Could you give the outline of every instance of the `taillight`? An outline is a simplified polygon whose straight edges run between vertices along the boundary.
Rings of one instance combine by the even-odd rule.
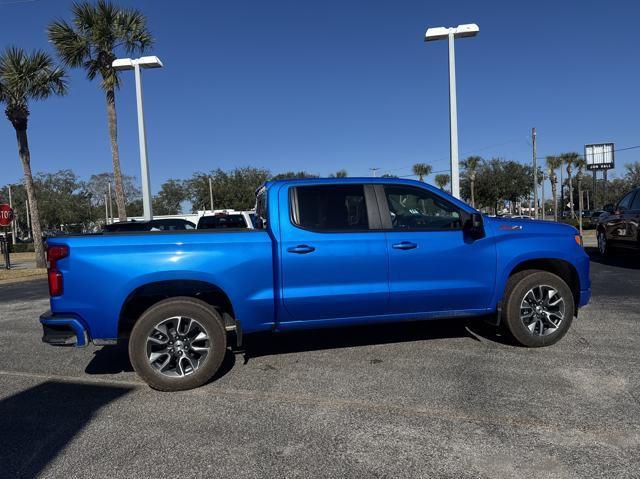
[[[61,272],[57,271],[48,271],[48,280],[49,290],[50,296],[58,296],[62,295],[63,291],[63,277]]]
[[[53,245],[48,247],[47,252],[47,259],[50,264],[50,268],[53,268],[55,265],[55,261],[56,261],[65,257],[69,255],[69,250],[68,246],[62,245]]]
[[[69,254],[69,248],[65,245],[52,245],[47,248],[48,272],[48,283],[50,296],[60,296],[63,292],[63,277],[62,272],[58,271],[56,262],[61,259],[67,257]]]

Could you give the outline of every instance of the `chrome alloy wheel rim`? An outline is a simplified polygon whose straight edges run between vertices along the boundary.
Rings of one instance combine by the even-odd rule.
[[[549,335],[556,331],[564,319],[565,311],[565,301],[556,289],[547,285],[539,285],[532,288],[525,294],[520,307],[520,318],[524,325],[533,335],[542,336]]]
[[[602,232],[598,232],[597,239],[599,252],[604,255],[606,251],[606,237],[604,233]]]
[[[211,345],[208,334],[203,326],[194,319],[182,316],[175,316],[163,320],[154,327],[147,338],[146,351],[150,365],[158,372],[168,377],[183,377],[194,373],[203,364],[210,351]]]

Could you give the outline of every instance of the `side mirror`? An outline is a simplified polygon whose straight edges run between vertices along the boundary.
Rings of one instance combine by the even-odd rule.
[[[606,204],[603,208],[604,211],[610,214],[613,214],[615,210],[615,206],[612,204]]]
[[[466,220],[463,225],[463,230],[466,236],[470,238],[475,240],[483,238],[485,235],[483,220],[482,215],[478,213],[472,213]]]

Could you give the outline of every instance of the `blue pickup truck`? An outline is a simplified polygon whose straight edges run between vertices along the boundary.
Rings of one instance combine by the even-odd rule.
[[[41,316],[45,342],[56,345],[107,345],[127,338],[130,360],[139,376],[155,389],[171,391],[195,388],[207,382],[219,368],[229,344],[240,345],[244,334],[262,331],[281,331],[451,317],[495,317],[517,344],[533,348],[554,344],[566,333],[579,308],[590,299],[589,261],[576,230],[570,226],[541,221],[489,218],[451,196],[422,182],[398,179],[350,178],[290,180],[267,182],[257,192],[255,229],[236,229],[115,233],[50,238],[47,243],[51,310]]]

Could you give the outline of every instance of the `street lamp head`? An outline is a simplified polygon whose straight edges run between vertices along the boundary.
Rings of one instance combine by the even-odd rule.
[[[453,33],[455,38],[471,37],[477,35],[479,28],[477,24],[464,24],[456,27],[449,28],[443,27],[428,28],[425,34],[425,42],[439,40],[448,38],[450,33]]]
[[[158,68],[163,67],[163,64],[160,59],[156,56],[146,56],[138,59],[137,62],[142,68]]]
[[[449,32],[449,28],[441,27],[437,27],[433,28],[428,28],[425,34],[425,42],[439,40],[443,39],[448,38]]]
[[[158,68],[163,67],[161,60],[156,56],[146,56],[138,59],[122,58],[124,59],[117,59],[112,62],[112,66],[115,70],[120,71],[125,70],[129,70],[133,69],[136,64],[143,68]]]
[[[477,35],[479,31],[479,28],[477,24],[463,24],[465,25],[460,25],[456,28],[455,37],[457,38],[472,37]]]
[[[134,68],[134,64],[132,59],[128,58],[125,58],[121,59],[117,59],[112,62],[112,66],[116,71],[130,70]]]

